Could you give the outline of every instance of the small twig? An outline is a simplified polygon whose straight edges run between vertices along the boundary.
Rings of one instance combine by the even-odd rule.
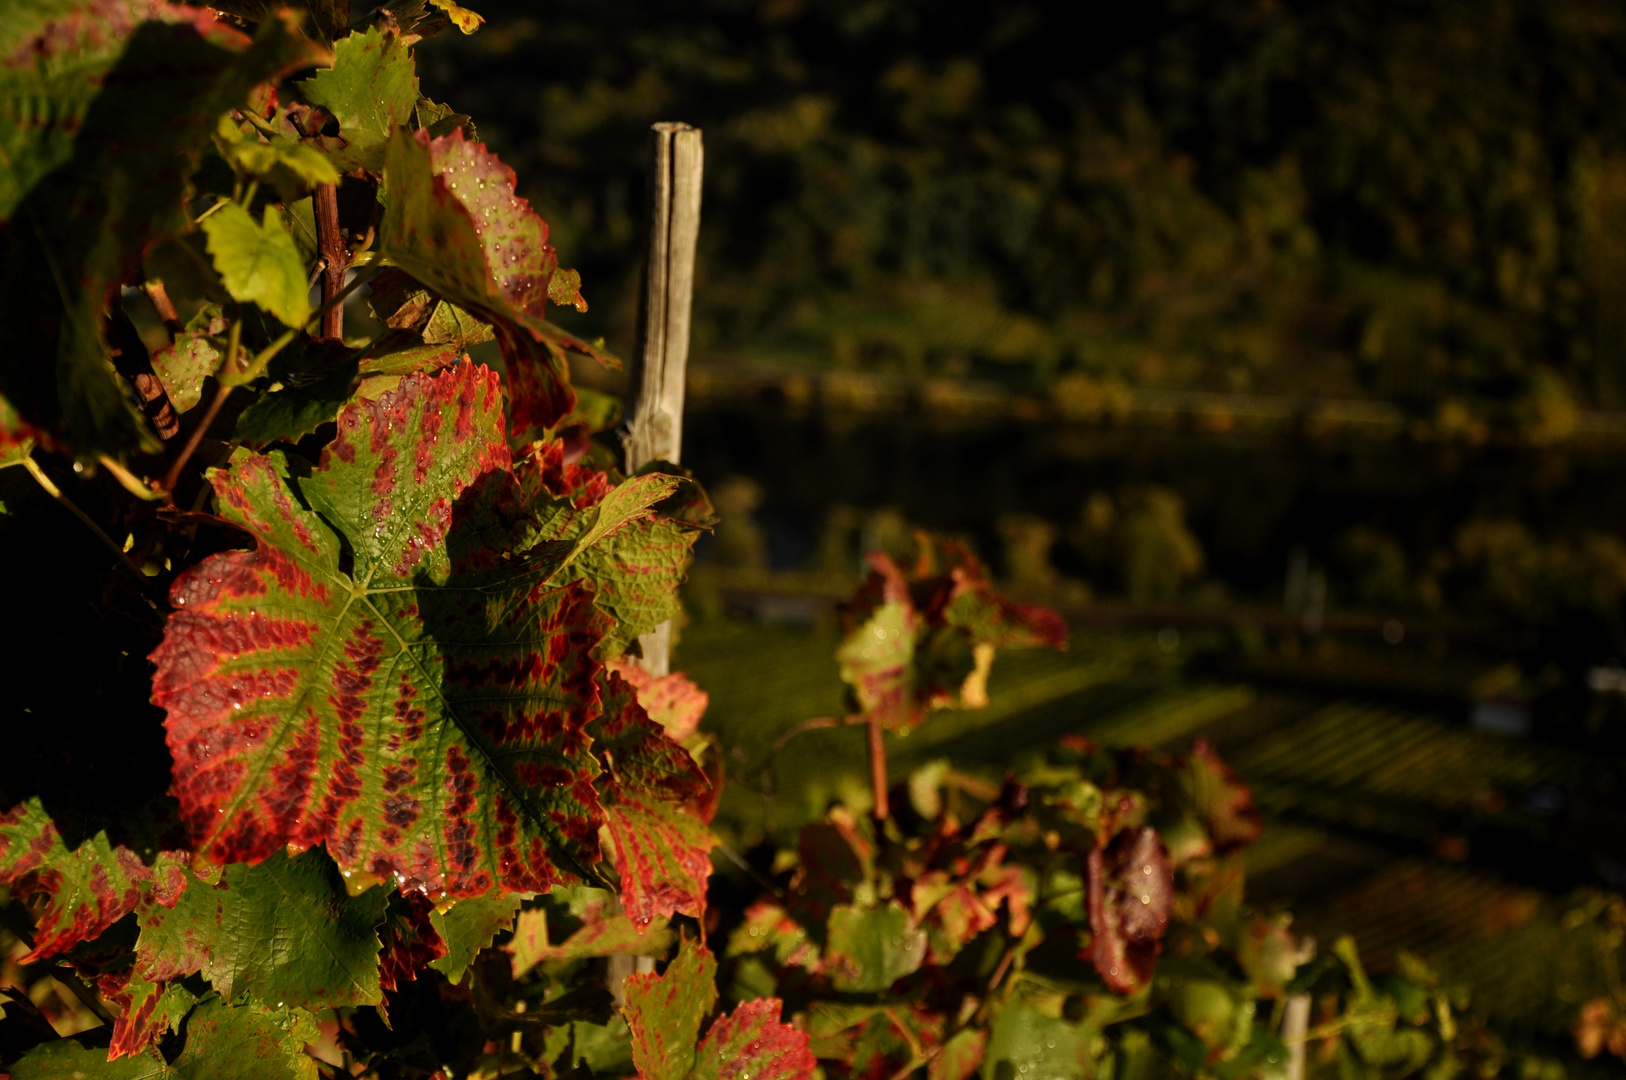
[[[790,740],[809,731],[844,726],[851,726],[864,723],[866,719],[861,715],[852,715],[843,718],[825,717],[816,718],[797,724],[780,735],[771,746],[771,755],[777,755]]]
[[[307,286],[307,292],[314,287],[317,281],[322,275],[327,265],[326,259],[319,257],[313,267],[308,277]]]
[[[889,804],[886,759],[882,727],[878,718],[871,715],[868,719],[868,741],[872,791],[874,800],[873,815],[877,821],[886,821],[889,817]]]
[[[82,1003],[108,1027],[113,1027],[116,1020],[101,1002],[93,990],[87,986],[72,972],[60,966],[54,966],[48,971],[51,977],[69,989],[78,1000]]]
[[[100,455],[98,460],[129,493],[144,501],[155,501],[164,498],[164,493],[154,489],[108,455]]]
[[[21,463],[49,495],[87,527],[116,557],[120,563],[140,584],[144,592],[151,588],[150,579],[130,560],[126,552],[91,518],[64,494],[29,455],[23,458]]]
[[[166,287],[162,281],[149,280],[144,282],[142,288],[167,331],[172,335],[181,333],[184,329],[177,310],[167,292]]]

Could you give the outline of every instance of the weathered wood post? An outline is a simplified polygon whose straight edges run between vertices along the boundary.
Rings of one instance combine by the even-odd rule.
[[[629,374],[630,403],[622,434],[627,473],[631,474],[653,461],[680,462],[686,369],[689,345],[695,259],[700,216],[703,154],[702,131],[683,123],[661,122],[651,128],[649,166],[648,239],[636,345]],[[669,673],[670,624],[664,624],[639,639],[645,668],[657,676]]]
[[[700,216],[703,149],[701,130],[676,121],[653,124],[649,141],[647,243],[635,347],[629,368],[629,403],[621,435],[628,475],[655,461],[679,463],[696,251]],[[642,667],[658,677],[670,673],[671,625],[667,622],[639,638]],[[607,981],[619,1008],[624,1002],[624,980],[630,973],[654,970],[651,958],[617,954],[609,958]]]

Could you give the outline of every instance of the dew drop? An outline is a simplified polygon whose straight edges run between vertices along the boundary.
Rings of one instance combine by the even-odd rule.
[[[1151,898],[1149,894],[1143,894],[1140,898],[1143,905],[1149,905],[1151,901]]]

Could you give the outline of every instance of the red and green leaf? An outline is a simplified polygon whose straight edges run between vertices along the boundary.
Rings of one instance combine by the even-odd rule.
[[[717,1000],[715,981],[717,963],[703,943],[685,940],[664,974],[636,974],[626,978],[624,1014],[631,1033],[633,1064],[642,1080],[683,1080],[694,1068],[701,1026]]]
[[[679,913],[699,918],[703,914],[713,837],[689,808],[710,785],[687,751],[667,736],[642,708],[631,684],[612,672],[604,689],[604,714],[589,729],[607,778],[602,795],[611,850],[622,881],[622,903],[636,926],[647,926],[654,918]]]
[[[742,1077],[758,1080],[807,1080],[812,1077],[816,1065],[806,1032],[780,1021],[781,1003],[778,999],[757,999],[742,1003],[732,1013],[719,1017],[696,1049],[694,1066],[690,1076],[696,1080],[737,1080]]]
[[[703,943],[686,941],[664,974],[633,975],[627,978],[625,1015],[631,1032],[633,1063],[641,1080],[735,1080],[743,1075],[758,1080],[810,1080],[815,1066],[806,1033],[779,1020],[781,1004],[777,999],[759,999],[741,1004],[733,1013],[717,1017],[702,1040],[699,1029],[716,1002],[716,963]]]
[[[709,703],[709,695],[683,673],[674,672],[664,676],[655,676],[638,664],[623,660],[611,662],[609,668],[634,687],[639,703],[651,719],[662,728],[670,739],[684,745],[695,735]]]
[[[197,1002],[197,996],[178,982],[153,983],[128,970],[115,975],[104,976],[96,983],[100,992],[116,1009],[108,1058],[113,1059],[142,1053],[164,1034],[177,1031],[186,1015]]]
[[[435,376],[411,375],[375,400],[355,400],[339,415],[337,435],[313,471],[278,454],[248,457],[212,477],[223,516],[255,537],[255,549],[214,555],[176,581],[165,641],[155,653],[154,701],[168,710],[166,728],[175,766],[175,793],[202,855],[216,862],[259,861],[284,846],[325,845],[346,874],[369,874],[439,898],[544,891],[554,883],[579,879],[599,857],[598,832],[605,819],[593,784],[600,773],[585,726],[600,711],[595,653],[612,624],[594,605],[596,584],[579,567],[595,546],[641,527],[678,481],[650,476],[620,486],[600,506],[580,515],[568,506],[546,508],[560,539],[543,540],[508,463],[496,377],[466,363]]]
[[[45,897],[38,920],[34,948],[24,961],[29,962],[54,956],[79,943],[94,939],[123,917],[143,906],[174,907],[187,884],[187,851],[161,851],[150,864],[129,848],[111,843],[106,832],[97,832],[70,850],[37,797],[0,814],[0,884],[9,885],[15,895]]]
[[[385,176],[390,195],[380,236],[380,247],[393,263],[441,297],[493,323],[505,362],[510,408],[510,430],[516,433],[553,427],[572,412],[576,399],[569,380],[567,351],[598,353],[545,321],[552,282],[559,269],[546,224],[515,191],[513,173],[482,145],[465,139],[460,129],[432,140],[427,132],[409,133],[399,128],[389,144]]]

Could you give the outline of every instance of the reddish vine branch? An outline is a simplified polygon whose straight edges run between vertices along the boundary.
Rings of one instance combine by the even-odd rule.
[[[318,252],[322,262],[322,296],[324,310],[317,340],[343,340],[344,305],[332,302],[343,290],[351,256],[339,223],[336,184],[324,184],[316,187],[313,194],[314,217],[316,228]]]

